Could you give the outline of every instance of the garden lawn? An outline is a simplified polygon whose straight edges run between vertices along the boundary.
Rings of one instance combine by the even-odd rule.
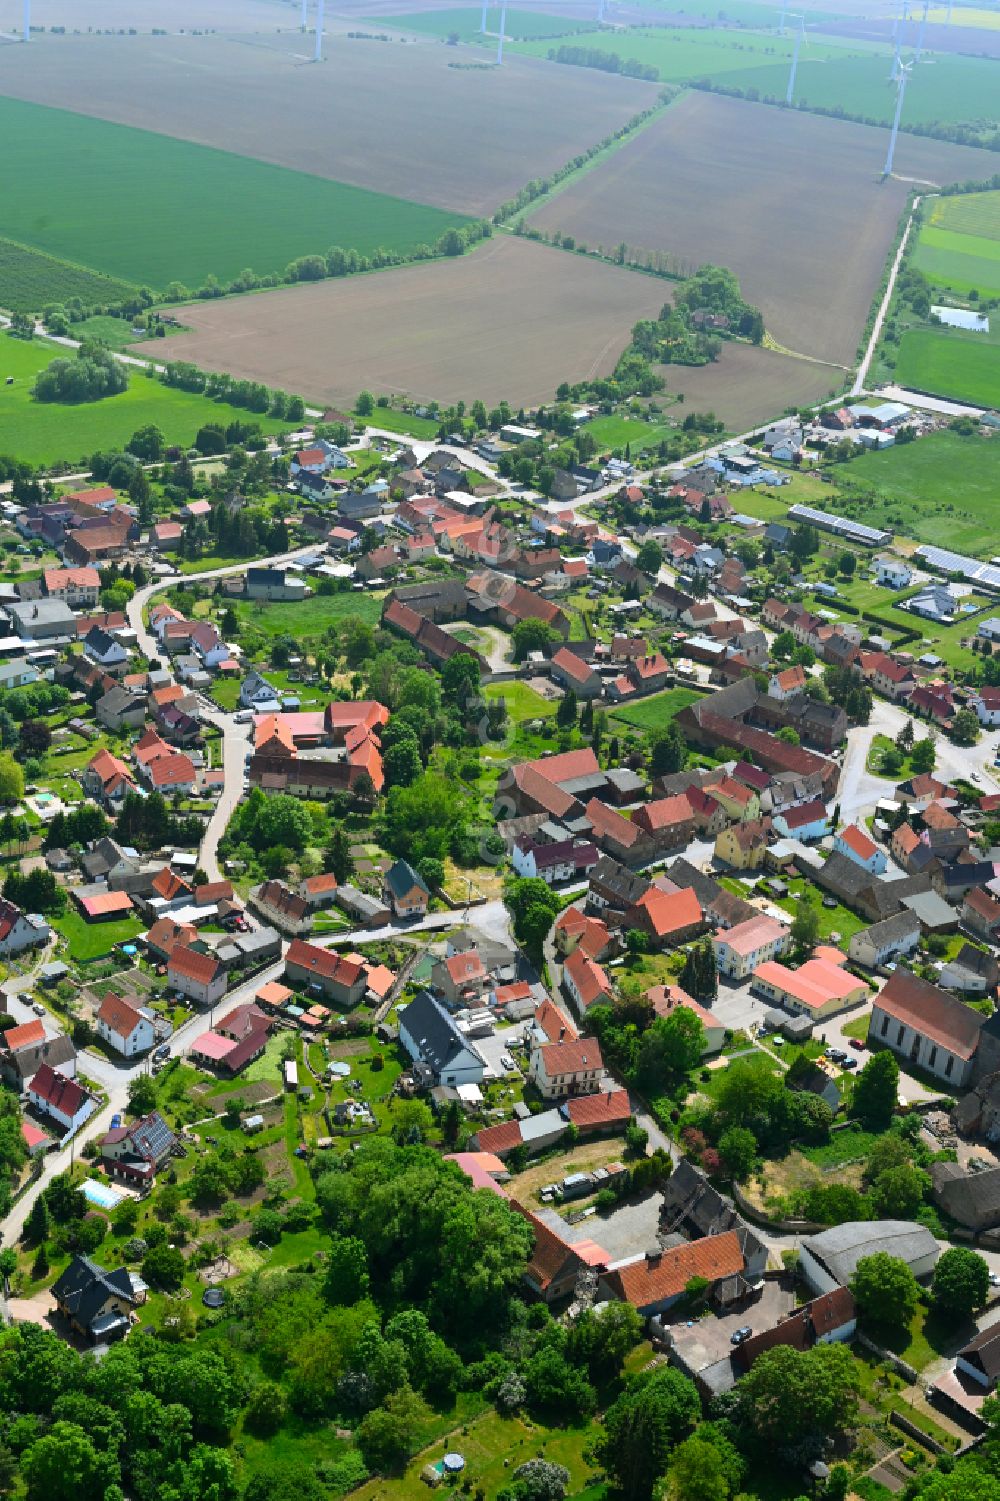
[[[555,712],[556,704],[545,699],[526,683],[515,681],[487,685],[484,690],[485,697],[490,700],[503,699],[506,703],[508,715],[513,721],[519,723],[552,716]]]
[[[173,280],[196,289],[212,274],[225,284],[247,267],[259,274],[283,271],[290,261],[337,245],[366,255],[381,247],[402,252],[436,242],[449,227],[466,222],[461,216],[208,147],[35,104],[0,97],[0,136],[22,143],[0,161],[0,196],[5,204],[4,229],[17,242],[113,276],[162,290]],[[219,204],[240,204],[239,213],[220,212]]]
[[[35,402],[30,392],[36,375],[57,358],[75,358],[75,352],[43,339],[25,341],[0,333],[0,451],[36,465],[48,465],[64,459],[74,467],[98,450],[121,449],[137,429],[151,423],[162,429],[167,443],[189,448],[202,424],[258,420],[245,410],[210,400],[205,396],[166,386],[132,366],[128,390],[99,401],[71,405]],[[258,419],[267,434],[290,431],[294,424],[266,417]]]
[[[793,918],[804,896],[812,897],[819,916],[819,941],[823,943],[836,942],[842,947],[855,933],[869,925],[840,903],[834,908],[828,908],[822,905],[822,893],[811,884],[799,879],[788,882],[788,896],[783,898],[772,898],[776,905],[781,907]],[[836,941],[830,937],[833,933],[840,935]]]
[[[133,940],[145,930],[146,925],[136,916],[131,916],[119,921],[91,923],[86,921],[76,908],[68,905],[63,915],[50,919],[52,927],[67,941],[70,958],[75,961],[87,961],[108,955],[116,944]]]
[[[992,334],[986,336],[952,330],[942,331],[921,328],[908,330],[901,338],[894,374],[898,384],[936,395],[987,407],[1000,407],[1000,349]]]
[[[290,635],[301,642],[324,633],[329,627],[348,617],[374,624],[380,619],[383,595],[378,593],[346,591],[332,596],[314,595],[300,602],[234,601],[233,606],[241,627],[252,626],[270,636]]]
[[[416,1456],[399,1479],[374,1479],[353,1494],[359,1501],[424,1501],[428,1489],[419,1476],[423,1466],[440,1460],[450,1447],[462,1452],[466,1462],[463,1481],[468,1478],[472,1490],[483,1489],[487,1495],[495,1495],[518,1466],[530,1459],[541,1457],[564,1466],[571,1472],[568,1490],[571,1495],[582,1488],[591,1470],[582,1457],[584,1448],[598,1434],[595,1424],[581,1428],[547,1429],[539,1424],[528,1424],[519,1418],[504,1419],[493,1408],[453,1431],[453,1440],[445,1441],[446,1429],[437,1441]],[[456,1414],[459,1425],[462,1415]]]
[[[665,727],[681,710],[702,697],[699,693],[684,687],[674,687],[637,702],[620,706],[612,711],[611,717],[623,721],[633,727],[648,731]]]

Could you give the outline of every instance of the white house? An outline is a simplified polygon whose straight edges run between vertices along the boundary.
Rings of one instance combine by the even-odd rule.
[[[834,851],[841,854],[873,875],[881,875],[887,870],[888,860],[884,849],[874,843],[855,823],[842,829],[835,838]]]
[[[227,976],[223,965],[210,954],[203,954],[180,944],[173,949],[168,961],[168,983],[175,990],[202,1006],[212,1006],[222,998],[227,989]]]
[[[977,635],[991,641],[1000,641],[1000,617],[991,617],[981,622],[980,622],[977,628]]]
[[[278,692],[265,678],[255,671],[249,671],[243,680],[240,692],[240,705],[244,708],[254,709],[258,712],[277,712],[280,708]]]
[[[869,1020],[868,1037],[871,1042],[889,1048],[906,1065],[914,1064],[957,1089],[963,1087],[970,1081],[985,1019],[981,1014],[943,990],[905,969],[896,969],[874,1002]]]
[[[874,567],[875,579],[878,584],[895,589],[907,588],[912,579],[912,571],[907,564],[900,559],[887,555],[880,555],[874,561]]]
[[[0,663],[0,689],[9,689],[27,686],[39,680],[39,672],[23,657],[17,657]]]
[[[712,942],[717,968],[721,974],[736,980],[747,978],[762,964],[785,952],[790,942],[790,929],[776,919],[764,913],[713,936]]]
[[[48,941],[51,929],[45,919],[36,914],[25,914],[11,902],[0,898],[0,954],[5,955],[18,953],[28,948],[43,945]]]
[[[97,665],[109,670],[121,666],[128,662],[128,652],[120,642],[99,627],[93,626],[84,639],[84,654]]]
[[[953,623],[958,605],[958,601],[951,591],[941,584],[933,583],[926,586],[916,595],[905,602],[905,606],[910,612],[939,624],[949,624]]]
[[[45,1062],[33,1076],[27,1088],[27,1100],[38,1111],[49,1116],[68,1130],[74,1130],[85,1122],[93,1112],[96,1102],[76,1080],[67,1077]]]
[[[143,1011],[115,993],[108,992],[95,1016],[95,1027],[99,1037],[123,1056],[131,1057],[151,1049],[155,1041],[155,1031],[152,1018]]]
[[[985,727],[995,727],[1000,724],[1000,687],[983,686],[970,700],[970,704],[976,713],[981,724]]]
[[[879,969],[890,962],[914,953],[920,944],[921,928],[917,915],[908,909],[902,911],[853,935],[848,946],[848,954],[850,961],[871,970]]]
[[[794,839],[806,844],[823,839],[830,831],[825,805],[818,798],[808,802],[783,809],[773,817],[772,826],[775,833],[783,838]]]
[[[454,1020],[427,991],[423,991],[398,1014],[399,1040],[413,1061],[429,1069],[439,1084],[454,1087],[464,1084],[482,1082],[486,1069],[485,1061],[477,1048],[463,1034]]]
[[[561,1099],[574,1095],[595,1093],[599,1088],[604,1069],[601,1051],[595,1038],[573,1038],[533,1047],[529,1064],[529,1077],[545,1099]]]

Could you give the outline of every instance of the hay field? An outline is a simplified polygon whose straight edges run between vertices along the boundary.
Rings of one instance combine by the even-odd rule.
[[[363,388],[447,403],[481,398],[491,404],[505,397],[516,407],[551,399],[559,382],[612,371],[636,320],[656,315],[663,301],[663,282],[511,237],[499,237],[462,258],[184,308],[181,317],[195,331],[170,338],[170,356],[304,393],[309,400],[344,406]]]
[[[457,51],[434,42],[381,42],[330,37],[324,64],[303,62],[303,40],[290,34],[264,43],[213,36],[43,38],[29,47],[0,47],[0,94],[51,105],[71,105],[81,113],[206,145],[396,197],[474,216],[488,213],[532,177],[549,173],[656,101],[657,86],[614,76],[553,67],[544,61],[511,56],[498,71],[451,69]]]
[[[880,130],[695,92],[683,98],[613,156],[546,202],[530,221],[539,228],[571,234],[586,245],[612,247],[623,240],[633,247],[668,250],[687,260],[727,265],[739,276],[747,299],[762,308],[769,333],[786,349],[842,365],[850,365],[906,199],[904,182],[878,183],[886,142]],[[995,168],[993,153],[900,135],[895,163],[900,176],[935,176],[935,180],[985,176]]]
[[[1000,295],[1000,192],[994,191],[939,199],[932,203],[914,251],[914,264],[933,282],[963,296],[976,289],[981,299]]]

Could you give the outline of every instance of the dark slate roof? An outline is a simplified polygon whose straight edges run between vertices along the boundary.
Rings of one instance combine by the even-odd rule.
[[[409,893],[415,884],[429,895],[429,889],[424,881],[409,863],[401,859],[396,861],[385,875],[385,883],[394,896],[401,897]]]
[[[123,1266],[110,1273],[86,1256],[76,1255],[54,1285],[52,1291],[57,1300],[81,1326],[88,1329],[109,1297],[118,1297],[133,1305],[138,1301],[129,1271]]]
[[[454,1058],[472,1049],[452,1018],[427,990],[419,993],[415,999],[398,1013],[398,1020],[418,1046],[422,1060],[440,1074]]]

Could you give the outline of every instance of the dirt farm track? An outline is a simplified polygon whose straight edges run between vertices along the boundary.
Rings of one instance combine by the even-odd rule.
[[[837,364],[851,364],[909,190],[905,181],[878,182],[888,135],[879,129],[692,91],[593,171],[577,177],[530,218],[534,226],[574,236],[578,242],[610,248],[624,240],[633,247],[668,250],[694,263],[709,262],[728,267],[740,277],[746,299],[762,309],[769,332],[784,348]],[[997,170],[996,153],[900,134],[895,165],[899,176],[942,184],[959,179],[987,179]]]
[[[323,65],[311,64],[311,39],[273,32],[258,36],[42,37],[28,48],[0,47],[0,95],[73,110],[471,216],[487,215],[533,177],[548,174],[656,101],[657,86],[598,72],[556,67],[543,60],[508,55],[501,70],[454,69],[455,51],[431,40],[381,42],[330,35]],[[287,25],[287,12],[276,7],[276,24]]]
[[[666,295],[664,282],[512,237],[498,236],[480,249],[459,259],[420,264],[369,275],[182,307],[177,314],[194,332],[170,337],[170,357],[302,393],[310,402],[350,403],[363,388],[449,402],[480,398],[490,403],[506,397],[515,407],[552,399],[559,382],[612,371],[636,320],[657,315]]]

